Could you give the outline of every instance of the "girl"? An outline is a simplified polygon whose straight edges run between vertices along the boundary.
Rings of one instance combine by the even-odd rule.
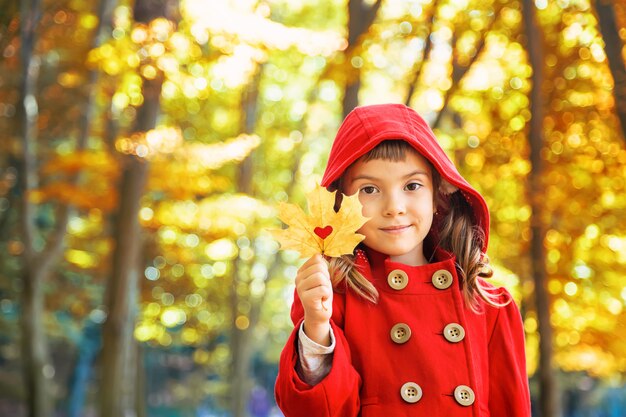
[[[275,390],[277,402],[286,417],[332,416],[341,417],[463,416],[484,417],[530,417],[530,403],[524,351],[524,335],[520,314],[509,293],[503,288],[497,289],[482,279],[492,275],[486,254],[489,228],[489,212],[483,197],[466,182],[443,151],[425,121],[411,109],[402,105],[387,104],[356,108],[345,119],[336,136],[322,182],[325,187],[338,190],[336,208],[341,204],[341,193],[348,195],[358,193],[365,216],[371,219],[358,231],[366,237],[351,256],[330,259],[330,264],[319,254],[303,264],[296,277],[296,293],[291,315],[296,326],[282,353]]]

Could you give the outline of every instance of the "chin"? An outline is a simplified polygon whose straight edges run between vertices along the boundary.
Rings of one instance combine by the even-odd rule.
[[[386,252],[388,256],[393,257],[403,257],[411,254],[411,250],[399,250],[395,251],[388,251]]]

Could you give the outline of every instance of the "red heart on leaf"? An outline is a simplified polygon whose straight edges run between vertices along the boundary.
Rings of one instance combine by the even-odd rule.
[[[329,226],[323,227],[325,228],[317,227],[314,229],[314,233],[322,239],[324,239],[329,236],[332,232],[333,230],[332,226],[328,225]]]

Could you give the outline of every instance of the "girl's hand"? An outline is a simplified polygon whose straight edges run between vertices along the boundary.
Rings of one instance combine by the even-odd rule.
[[[327,261],[320,254],[316,254],[304,263],[298,271],[295,282],[297,293],[300,299],[304,309],[304,330],[306,335],[315,342],[322,345],[330,346],[330,325],[329,321],[332,314],[332,306],[333,292],[328,265]]]

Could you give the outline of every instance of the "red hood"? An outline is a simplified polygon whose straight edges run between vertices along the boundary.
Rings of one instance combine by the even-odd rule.
[[[489,213],[487,205],[483,198],[459,173],[439,144],[427,123],[412,109],[400,104],[384,104],[358,107],[347,116],[337,132],[322,181],[323,186],[328,187],[343,174],[346,169],[354,162],[384,140],[400,139],[406,141],[422,155],[430,161],[444,179],[459,189],[473,209],[476,223],[483,230],[485,237],[483,252],[486,252],[489,234]]]

